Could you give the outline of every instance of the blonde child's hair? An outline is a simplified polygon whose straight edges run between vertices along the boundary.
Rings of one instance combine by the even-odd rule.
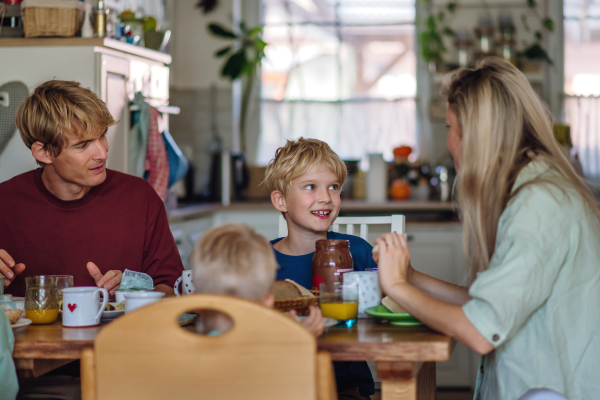
[[[39,85],[20,107],[16,117],[16,123],[22,139],[26,146],[30,149],[35,142],[41,142],[46,150],[50,151],[56,158],[67,144],[66,131],[73,133],[81,140],[93,139],[103,133],[105,129],[118,123],[114,119],[104,103],[90,89],[82,87],[78,82],[71,81],[51,80]],[[38,161],[39,165],[43,167],[43,163]]]
[[[442,94],[448,98],[448,106],[456,115],[462,127],[462,154],[456,184],[463,220],[463,247],[470,266],[469,281],[473,282],[478,272],[486,270],[494,252],[499,219],[507,204],[524,186],[511,193],[511,191],[519,173],[530,161],[541,160],[552,166],[555,175],[552,180],[538,178],[526,184],[554,184],[563,190],[570,187],[576,190],[599,219],[600,214],[592,195],[585,183],[577,174],[564,154],[553,134],[551,113],[521,71],[508,62],[494,57],[481,60],[473,67],[462,68],[447,76],[442,85]]]
[[[280,191],[284,196],[288,193],[293,180],[303,175],[312,167],[326,166],[337,178],[340,184],[341,189],[345,183],[347,178],[347,169],[345,164],[335,152],[331,149],[327,143],[316,139],[304,139],[302,137],[295,141],[288,141],[284,146],[277,149],[274,159],[271,160],[265,172],[265,177],[262,183],[270,193],[276,190]]]
[[[275,278],[278,265],[272,248],[268,240],[245,224],[228,223],[214,228],[206,232],[197,243],[191,257],[191,263],[193,271],[193,282],[197,293],[230,295],[257,302],[261,302],[269,292]]]

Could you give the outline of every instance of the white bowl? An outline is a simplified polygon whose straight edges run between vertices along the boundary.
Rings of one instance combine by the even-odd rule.
[[[164,298],[165,294],[161,292],[130,292],[125,294],[125,312],[128,313],[136,309],[160,300]]]

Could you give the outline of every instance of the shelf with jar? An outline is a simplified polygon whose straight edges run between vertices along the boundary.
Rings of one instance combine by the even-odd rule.
[[[427,5],[429,13],[425,19],[425,27],[418,37],[422,57],[429,65],[434,84],[441,83],[445,74],[457,68],[466,66],[480,59],[491,56],[500,57],[509,61],[518,67],[532,83],[542,84],[545,78],[545,65],[553,63],[544,49],[544,37],[555,29],[552,18],[542,16],[539,10],[541,1],[526,0],[513,4],[508,8],[481,1],[479,6],[475,0],[462,4],[467,0],[445,2],[429,0],[421,0]],[[517,24],[513,14],[519,12],[520,18]]]

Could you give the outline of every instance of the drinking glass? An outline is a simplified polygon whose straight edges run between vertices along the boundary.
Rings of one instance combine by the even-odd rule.
[[[56,321],[59,311],[59,297],[57,285],[57,278],[53,276],[33,276],[25,278],[26,283],[25,306],[25,318],[30,319],[33,324],[50,324]]]
[[[69,275],[46,275],[49,277],[53,277],[57,279],[57,285],[59,300],[59,309],[62,309],[63,289],[66,288],[73,287],[74,283],[73,276]]]
[[[337,325],[342,325],[350,328],[356,324],[358,309],[358,283],[337,283],[323,283],[319,286],[320,306],[323,317],[336,319],[341,322]]]

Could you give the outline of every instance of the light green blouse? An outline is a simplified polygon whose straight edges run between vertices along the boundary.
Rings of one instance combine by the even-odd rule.
[[[18,390],[18,384],[15,367],[12,356],[14,344],[14,335],[7,316],[1,308],[0,311],[0,400],[15,400]]]
[[[574,189],[566,187],[563,192],[552,184],[533,184],[525,187],[509,202],[499,221],[495,250],[488,269],[480,273],[468,291],[472,299],[462,307],[468,319],[495,348],[483,358],[478,373],[474,400],[516,400],[530,388],[548,388],[563,394],[570,400],[586,400],[600,398],[600,227],[594,214]],[[553,179],[553,169],[543,162],[535,161],[527,165],[520,173],[515,183],[514,189],[537,177]]]

